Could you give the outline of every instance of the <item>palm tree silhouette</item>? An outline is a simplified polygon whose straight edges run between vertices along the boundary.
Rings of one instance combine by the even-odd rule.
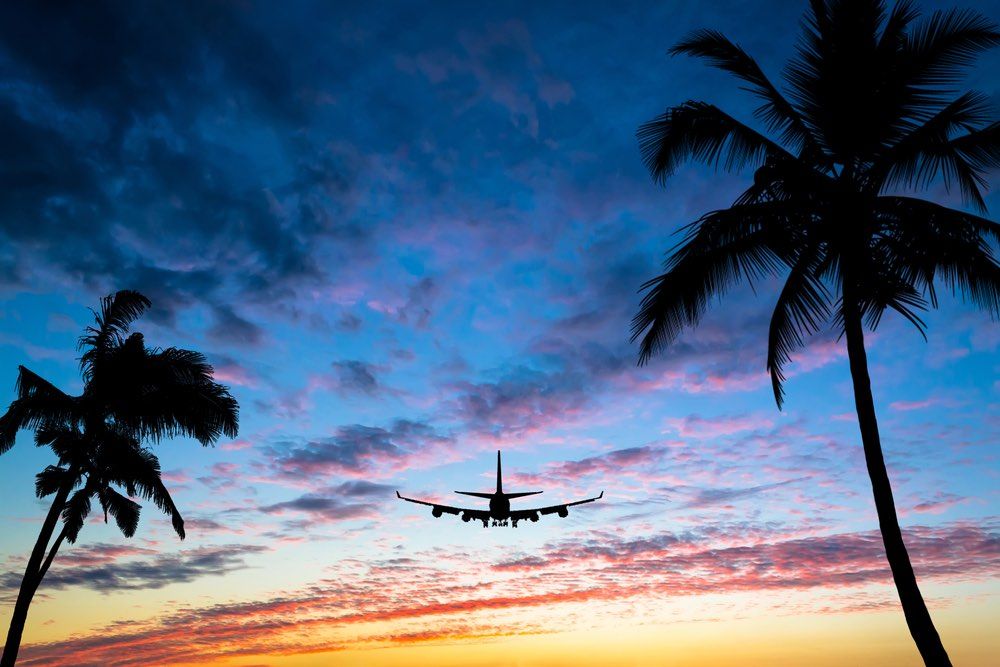
[[[238,406],[225,387],[212,381],[213,370],[200,353],[175,348],[147,349],[141,333],[130,333],[130,325],[151,305],[148,299],[135,291],[121,291],[102,299],[100,313],[95,313],[95,322],[80,339],[81,362],[84,390],[80,396],[69,396],[23,366],[19,367],[15,399],[0,420],[0,455],[12,447],[17,430],[34,428],[36,445],[49,447],[58,457],[58,465],[50,465],[35,477],[37,497],[54,497],[25,570],[0,663],[0,667],[13,667],[17,656],[30,602],[64,540],[74,543],[95,498],[107,518],[110,514],[124,535],[131,538],[139,523],[140,505],[131,498],[145,498],[171,516],[173,527],[182,540],[185,536],[183,520],[161,480],[159,461],[141,442],[186,435],[208,446],[221,436],[236,437],[238,429]],[[49,547],[61,515],[63,527]]]
[[[922,21],[910,2],[898,2],[890,11],[882,1],[811,0],[796,54],[785,71],[786,98],[745,51],[714,30],[701,30],[686,37],[669,52],[697,56],[738,78],[760,102],[755,114],[775,140],[747,126],[709,103],[690,101],[669,109],[637,130],[643,160],[656,181],[662,184],[682,161],[692,159],[734,170],[755,167],[754,181],[729,208],[710,212],[683,228],[683,237],[666,262],[663,273],[642,286],[647,291],[632,322],[632,341],[641,339],[640,365],[672,341],[684,327],[696,325],[711,299],[744,280],[752,285],[775,275],[784,279],[770,322],[767,364],[779,410],[783,402],[783,369],[805,338],[831,323],[846,341],[860,431],[886,554],[911,635],[926,665],[951,664],[921,596],[901,534],[882,452],[865,351],[864,327],[875,330],[887,308],[898,312],[924,333],[920,310],[938,306],[936,280],[994,315],[1000,312],[1000,270],[992,246],[1000,240],[1000,226],[982,217],[898,193],[942,179],[948,189],[957,183],[967,204],[984,214],[985,173],[1000,166],[1000,123],[991,120],[987,97],[978,93],[955,94],[952,89],[979,53],[1000,43],[996,25],[971,11],[937,12]]]

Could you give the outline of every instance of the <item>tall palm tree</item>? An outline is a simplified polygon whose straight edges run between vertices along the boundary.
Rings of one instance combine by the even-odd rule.
[[[887,308],[896,311],[924,332],[920,310],[939,305],[935,284],[939,282],[995,316],[1000,312],[1000,272],[993,246],[1000,241],[1000,226],[980,216],[901,194],[941,178],[947,188],[957,184],[969,208],[985,214],[982,192],[988,171],[1000,167],[1000,124],[991,118],[986,96],[972,92],[958,94],[952,89],[979,53],[1000,43],[996,24],[971,11],[938,12],[921,21],[911,2],[899,1],[891,10],[880,0],[811,0],[796,53],[784,72],[785,92],[780,91],[748,54],[716,30],[700,30],[684,38],[670,53],[697,56],[736,77],[760,101],[755,114],[766,131],[761,133],[708,103],[689,100],[641,126],[637,132],[643,160],[657,182],[663,183],[681,162],[691,159],[732,169],[755,168],[753,182],[729,208],[712,211],[686,226],[662,273],[642,286],[647,291],[632,322],[633,341],[641,340],[640,365],[675,339],[684,327],[697,325],[710,300],[743,280],[752,284],[777,276],[783,281],[769,325],[767,364],[779,409],[783,401],[783,369],[805,338],[830,324],[845,338],[863,447],[887,558],[910,631],[926,665],[951,664],[918,587],[900,530],[881,447],[865,351],[865,327],[875,330]]]
[[[36,445],[50,447],[58,458],[58,465],[49,466],[35,477],[38,497],[54,496],[25,570],[0,663],[0,667],[14,666],[31,600],[64,540],[74,543],[95,498],[105,513],[105,522],[110,513],[125,536],[132,537],[138,525],[140,506],[133,498],[145,498],[170,515],[175,532],[184,539],[184,522],[160,477],[159,461],[141,442],[186,435],[208,446],[221,436],[236,437],[238,429],[238,406],[225,387],[213,381],[213,370],[200,353],[175,348],[147,349],[141,333],[130,333],[131,324],[151,305],[147,298],[135,291],[120,291],[103,299],[94,323],[80,339],[81,362],[84,390],[80,396],[70,396],[21,365],[19,369],[15,399],[0,420],[0,455],[12,447],[18,429],[34,429]],[[60,516],[64,524],[50,547]]]

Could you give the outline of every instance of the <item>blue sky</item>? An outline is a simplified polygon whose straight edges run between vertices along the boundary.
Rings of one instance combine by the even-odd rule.
[[[561,618],[578,603],[596,633],[613,632],[617,618],[642,616],[650,625],[751,620],[778,638],[772,617],[843,615],[857,625],[900,616],[873,531],[877,528],[858,438],[844,348],[830,331],[817,337],[790,368],[786,411],[776,410],[763,364],[773,286],[727,294],[700,326],[643,369],[627,333],[642,281],[654,276],[680,225],[731,202],[748,178],[691,165],[659,189],[643,169],[634,137],[636,126],[688,98],[711,101],[752,123],[752,101],[722,75],[665,51],[691,28],[717,27],[750,51],[775,79],[792,50],[803,2],[619,3],[382,3],[209,3],[79,7],[5,6],[0,15],[0,179],[0,390],[11,396],[18,363],[71,391],[80,390],[74,343],[102,294],[136,288],[154,301],[140,327],[151,344],[203,350],[242,404],[240,437],[205,451],[184,440],[155,448],[191,528],[181,544],[151,507],[131,542],[100,522],[86,528],[32,613],[24,656],[52,665],[86,646],[105,661],[118,636],[136,631],[156,646],[174,622],[218,628],[247,601],[300,600],[299,613],[276,604],[267,618],[294,629],[281,637],[249,634],[242,644],[220,634],[199,654],[149,654],[155,662],[262,660],[386,646],[404,662],[409,644],[486,642],[521,650],[515,636],[558,636]],[[958,637],[964,616],[997,611],[1000,328],[959,300],[944,300],[924,340],[904,322],[889,318],[870,339],[872,372],[889,468],[917,570],[933,603],[949,611],[943,632]],[[506,484],[565,500],[605,489],[607,499],[560,522],[533,524],[515,535],[434,519],[394,500],[393,489],[445,499],[453,489],[490,488],[494,451],[505,450]],[[51,461],[24,433],[0,462],[5,583],[13,582],[45,509],[33,496],[33,475]],[[1000,51],[983,58],[966,83],[1000,103]],[[365,600],[370,588],[397,588],[416,604],[407,617],[386,616],[391,602]],[[331,613],[316,636],[302,636],[332,600],[363,609],[364,625]],[[459,607],[472,598],[495,616],[472,616],[459,633],[440,600]],[[1000,648],[985,629],[961,640],[969,658]],[[727,611],[748,591],[759,593],[743,614]],[[730,554],[731,564],[710,572],[708,553]],[[924,196],[961,205],[936,183]],[[1000,21],[996,6],[963,3]],[[331,590],[330,579],[358,582],[352,590]],[[987,198],[993,220],[1000,203],[995,187]],[[71,604],[95,611],[69,621]]]

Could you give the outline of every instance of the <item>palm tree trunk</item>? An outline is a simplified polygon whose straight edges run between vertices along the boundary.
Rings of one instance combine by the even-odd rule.
[[[867,361],[860,311],[856,304],[849,304],[845,295],[844,322],[856,407],[867,467],[871,482],[884,547],[909,630],[926,665],[936,667],[947,666],[951,664],[919,590],[897,519],[891,487],[882,452]]]
[[[53,560],[66,536],[67,532],[65,525],[64,526],[50,550],[38,573],[38,579],[39,583],[43,580]]]
[[[13,667],[16,661],[24,628],[26,623],[29,606],[45,572],[61,542],[62,534],[46,560],[46,550],[66,500],[73,485],[72,482],[66,484],[57,492],[43,525],[26,567],[15,605],[2,655],[0,659],[0,667]]]

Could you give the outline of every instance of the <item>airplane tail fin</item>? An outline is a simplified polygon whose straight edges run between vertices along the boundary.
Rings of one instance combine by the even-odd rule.
[[[497,479],[496,494],[504,497],[508,499],[540,494],[542,491],[507,493],[503,493],[502,482],[501,453],[498,449],[497,458]]]
[[[501,454],[499,449],[497,455],[497,472],[496,493],[501,495],[502,491],[502,482],[501,459]]]

